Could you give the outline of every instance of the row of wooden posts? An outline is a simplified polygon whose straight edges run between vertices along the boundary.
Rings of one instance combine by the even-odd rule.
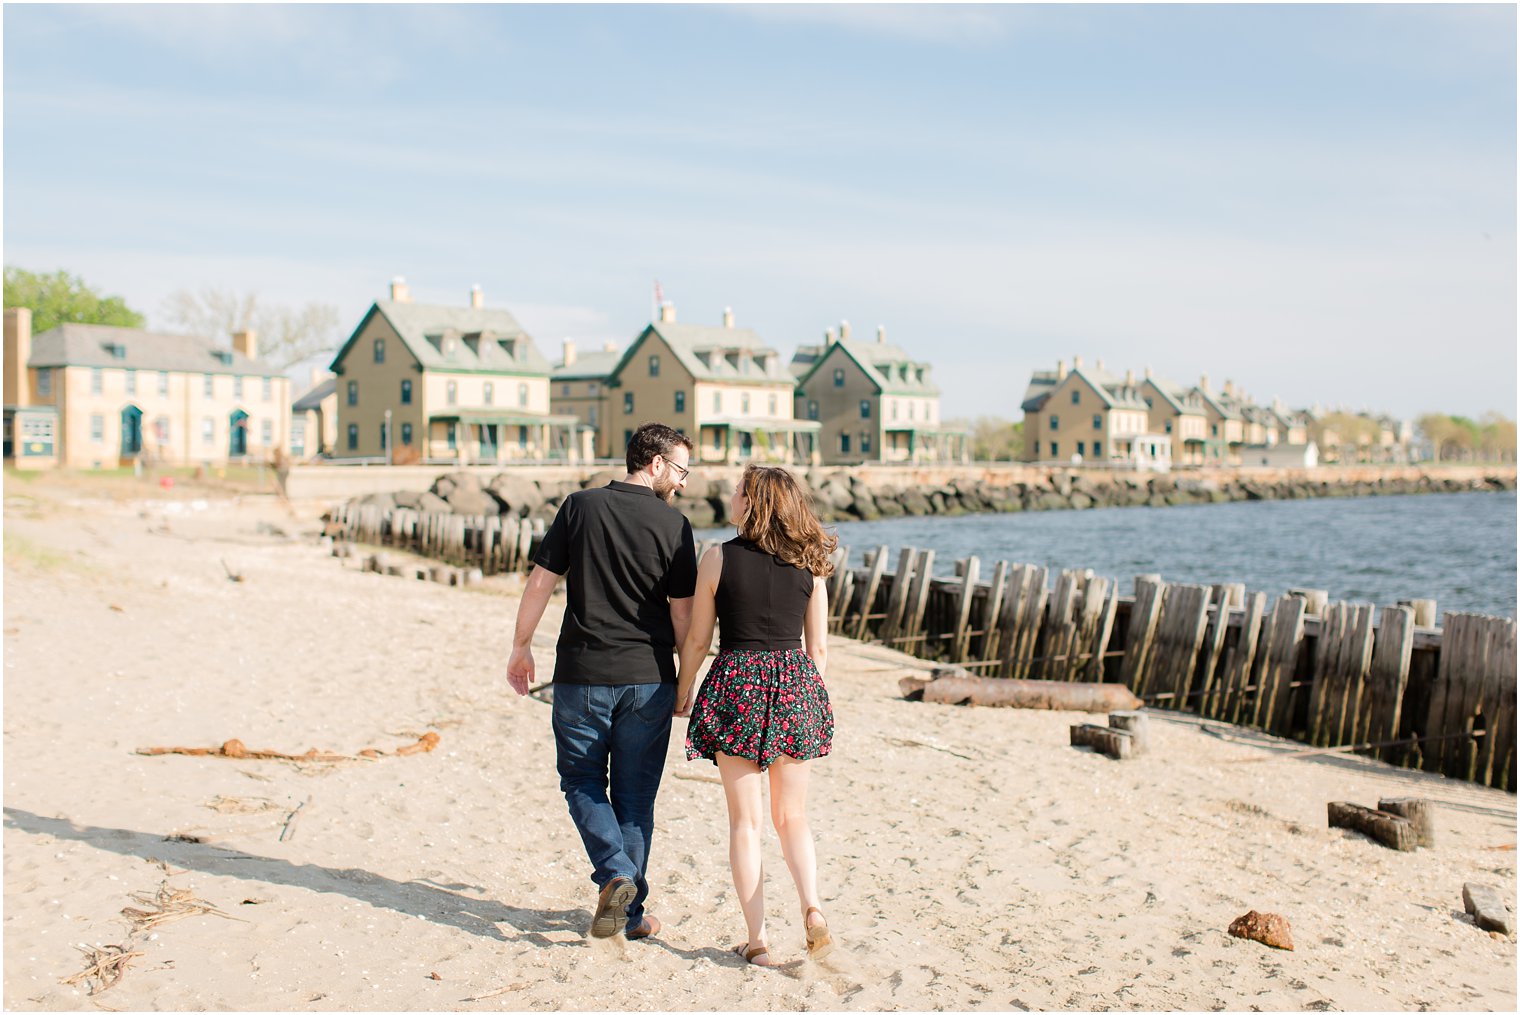
[[[955,562],[955,578],[933,577],[934,551],[906,547],[897,554],[895,571],[886,568],[893,555],[883,546],[865,553],[862,567],[850,567],[848,548],[839,550],[830,587],[831,630],[996,677],[1120,682],[1153,708],[1181,710],[1330,748],[1364,748],[1389,761],[1511,790],[1516,786],[1516,624],[1513,619],[1449,611],[1437,628],[1434,600],[1413,600],[1386,607],[1330,601],[1323,590],[1293,589],[1276,600],[1233,583],[1203,585],[1164,582],[1158,575],[1136,575],[1132,595],[1120,596],[1116,581],[1082,570],[1062,570],[1051,585],[1046,567],[997,561],[985,582],[977,556]]]
[[[1445,613],[1438,628],[1435,601],[1415,600],[1384,607],[1330,601],[1323,590],[1294,589],[1274,601],[1239,584],[1200,585],[1164,582],[1157,574],[1135,576],[1132,595],[1120,595],[1117,581],[1079,569],[1050,574],[1043,566],[997,561],[986,576],[976,556],[955,562],[955,577],[934,577],[934,550],[882,546],[864,553],[862,566],[851,566],[850,548],[839,547],[829,585],[831,630],[860,640],[875,641],[922,658],[955,663],[986,677],[1121,682],[1152,707],[1190,712],[1330,748],[1362,747],[1388,761],[1511,790],[1516,788],[1516,625],[1513,619],[1466,613]],[[339,534],[353,541],[403,549],[484,572],[526,571],[546,528],[542,519],[428,513],[345,504],[332,515]]]

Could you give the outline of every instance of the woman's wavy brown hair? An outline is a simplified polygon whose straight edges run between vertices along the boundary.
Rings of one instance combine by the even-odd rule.
[[[826,532],[812,509],[809,496],[785,468],[747,465],[739,482],[748,500],[748,510],[738,524],[739,536],[789,564],[819,577],[829,577],[835,567],[830,557],[837,545],[837,537]]]

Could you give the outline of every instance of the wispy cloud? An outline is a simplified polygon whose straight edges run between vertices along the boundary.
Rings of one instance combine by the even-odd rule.
[[[961,46],[986,46],[1001,42],[1023,21],[1027,21],[1033,16],[1028,9],[1001,5],[900,4],[830,4],[779,3],[738,5],[728,9],[737,15],[765,23],[834,28],[847,32],[891,37],[910,41]]]

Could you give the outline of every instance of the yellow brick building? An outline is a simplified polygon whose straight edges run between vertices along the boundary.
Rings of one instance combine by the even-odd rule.
[[[782,364],[780,354],[751,329],[735,327],[732,311],[725,311],[722,327],[677,324],[673,305],[666,303],[660,309],[660,319],[642,330],[607,376],[603,417],[606,443],[613,457],[620,457],[633,431],[643,422],[660,421],[689,435],[696,445],[693,461],[737,463],[752,460],[807,464],[815,461],[819,423],[793,418],[795,380]]]
[[[415,304],[403,279],[392,281],[390,299],[375,301],[330,365],[336,377],[338,432],[334,457],[385,460],[391,447],[413,449],[424,461],[476,463],[579,458],[575,416],[553,414],[549,394],[550,367],[530,337],[507,310],[485,307],[479,287],[472,290],[468,307]]]
[[[205,338],[99,325],[64,324],[32,336],[30,310],[12,307],[5,312],[5,410],[7,459],[26,465],[28,439],[27,428],[50,411],[52,419],[53,462],[75,468],[110,468],[139,461],[179,465],[265,459],[287,446],[290,417],[290,381],[276,368],[256,360],[256,336],[251,332],[237,333],[229,350]]]
[[[794,355],[791,368],[797,379],[794,411],[799,417],[819,423],[821,462],[828,464],[875,462],[961,462],[969,460],[970,442],[967,430],[942,423],[940,389],[932,382],[930,364],[910,357],[902,348],[885,342],[885,328],[878,328],[875,342],[852,339],[848,321],[826,331],[823,345],[801,345]]]

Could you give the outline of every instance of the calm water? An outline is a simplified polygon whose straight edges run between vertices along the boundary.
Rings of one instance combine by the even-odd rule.
[[[1392,605],[1398,599],[1435,598],[1439,609],[1516,616],[1517,500],[1513,492],[1247,502],[1155,508],[1135,507],[838,523],[837,532],[858,566],[864,549],[885,544],[895,553],[908,545],[936,550],[936,574],[953,575],[955,559],[979,555],[985,577],[995,560],[1046,565],[1052,570],[1092,567],[1097,574],[1119,578],[1121,592],[1128,593],[1134,574],[1158,573],[1170,581],[1195,583],[1244,582],[1249,591],[1263,591],[1274,597],[1290,587],[1327,589],[1332,599]],[[728,538],[732,529],[701,532],[699,538]]]

